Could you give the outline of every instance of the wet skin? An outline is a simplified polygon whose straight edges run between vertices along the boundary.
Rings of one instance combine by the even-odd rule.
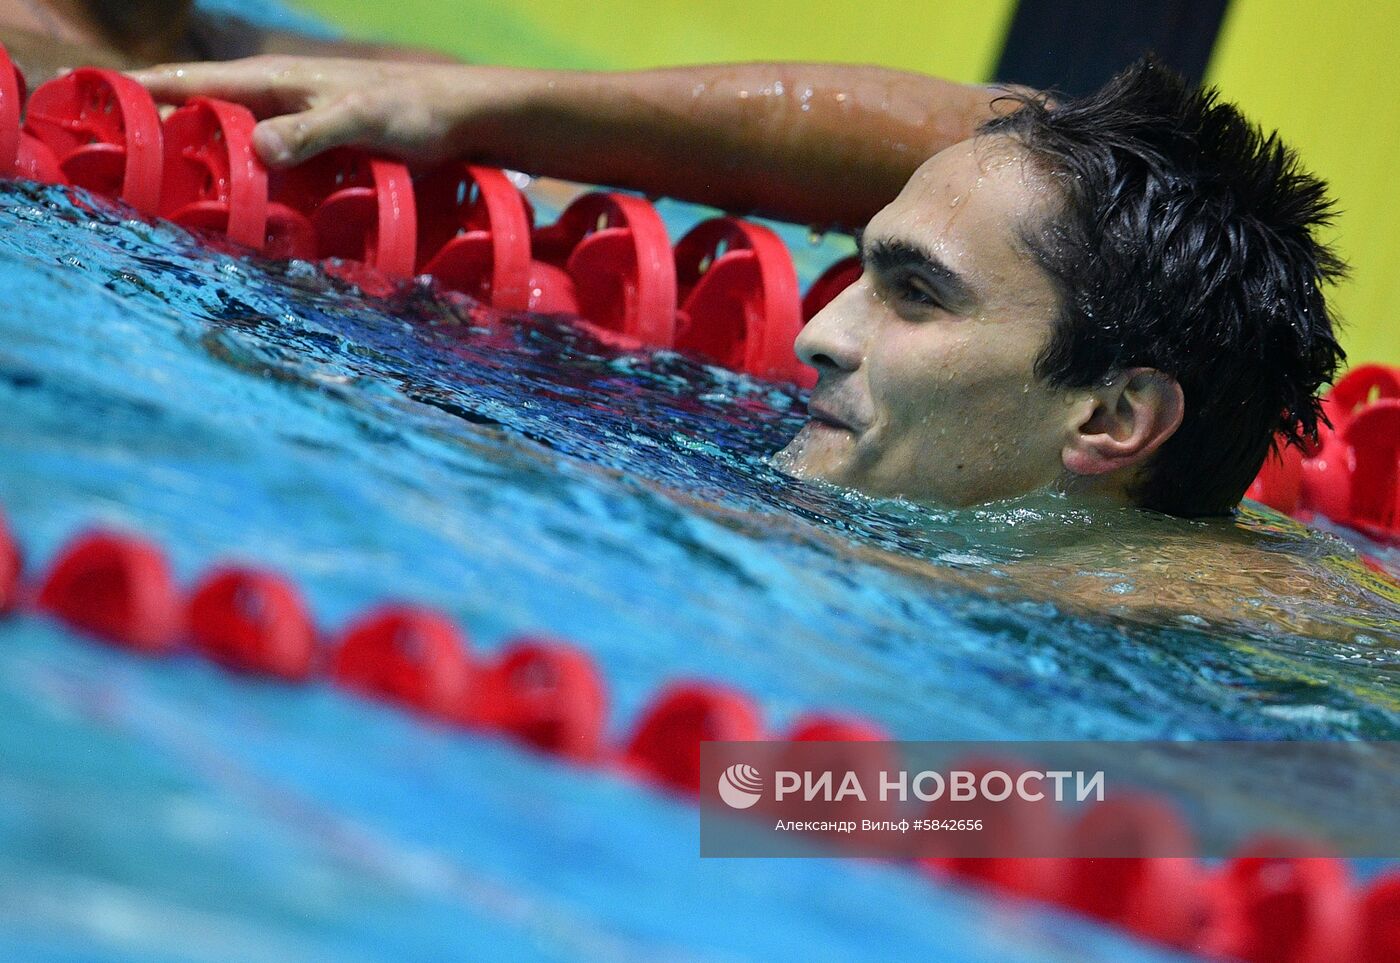
[[[779,467],[800,477],[815,478],[871,493],[958,506],[1006,498],[1060,483],[1065,475],[1062,452],[1084,417],[1083,393],[1054,389],[1033,373],[1034,362],[1049,339],[1057,301],[1051,282],[1020,239],[1053,212],[1054,194],[1016,146],[1000,137],[979,137],[948,147],[921,166],[896,199],[870,220],[862,239],[865,274],[810,321],[796,342],[797,354],[821,374],[808,406],[812,418],[777,460]]]

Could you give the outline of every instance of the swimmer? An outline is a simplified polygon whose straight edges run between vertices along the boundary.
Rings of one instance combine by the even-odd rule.
[[[175,59],[222,60],[274,53],[448,62],[448,58],[426,51],[325,39],[288,31],[268,30],[233,16],[208,14],[197,9],[194,0],[0,0],[0,39],[31,84],[42,83],[61,69],[82,66],[133,68]]]
[[[1117,529],[1110,544],[1073,546],[1056,567],[1045,559],[1021,568],[1055,595],[1097,604],[1108,589],[1089,575],[1107,569],[1137,572],[1137,597],[1113,586],[1113,605],[1229,613],[1240,605],[1242,578],[1293,589],[1317,575],[1313,561],[1257,549],[1229,519],[1277,437],[1304,444],[1320,424],[1318,393],[1344,361],[1323,291],[1343,269],[1316,234],[1332,216],[1326,189],[1274,135],[1264,136],[1235,109],[1147,59],[1087,97],[1055,104],[1031,91],[970,86],[881,68],[793,64],[713,66],[624,73],[584,73],[273,57],[222,64],[167,65],[134,73],[157,97],[174,102],[199,93],[244,102],[262,116],[254,142],[269,165],[292,165],[333,146],[352,144],[422,163],[453,157],[581,182],[606,184],[829,228],[859,229],[864,274],[803,328],[794,350],[819,373],[805,427],[777,457],[787,472],[877,495],[961,507],[1043,491],[1085,509],[1226,520],[1167,532],[1148,523],[1137,541]],[[1182,582],[1182,571],[1212,575]]]

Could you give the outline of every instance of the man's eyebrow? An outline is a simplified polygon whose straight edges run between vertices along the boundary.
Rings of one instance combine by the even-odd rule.
[[[881,275],[902,269],[917,271],[927,281],[935,285],[950,307],[970,305],[976,301],[974,291],[965,279],[932,252],[915,243],[895,238],[867,239],[863,233],[856,236],[858,253],[865,268]]]

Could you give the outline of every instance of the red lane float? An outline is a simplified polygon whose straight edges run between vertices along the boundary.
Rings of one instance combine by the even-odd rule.
[[[1263,857],[1254,854],[1262,850],[1256,845],[1231,859],[1220,878],[1216,913],[1201,943],[1209,955],[1258,963],[1329,963],[1353,959],[1358,955],[1359,907],[1353,897],[1349,872],[1346,862],[1325,856]]]
[[[8,529],[4,516],[0,514],[0,614],[4,614],[12,610],[18,605],[20,578],[22,567],[22,560],[19,549]]]
[[[29,98],[24,129],[52,151],[65,178],[72,184],[109,197],[119,198],[144,214],[155,215],[159,210],[163,163],[162,127],[156,106],[144,87],[114,70],[81,68],[39,86]]]
[[[812,285],[802,300],[802,315],[804,323],[811,320],[816,314],[859,278],[863,270],[862,263],[858,256],[852,256],[833,263]]]
[[[631,345],[666,349],[675,342],[676,292],[675,267],[664,223],[652,205],[644,199],[620,193],[592,192],[575,199],[554,224],[536,230],[531,240],[535,259],[558,270],[541,278],[544,285],[558,288],[553,297],[577,305],[577,312],[598,332]]]
[[[1282,512],[1306,518],[1315,513],[1358,530],[1379,541],[1400,541],[1400,370],[1379,365],[1361,365],[1347,373],[1323,398],[1323,410],[1331,424],[1320,429],[1318,444],[1305,451],[1282,445],[1270,455],[1246,495]]]
[[[1286,444],[1280,441],[1275,444],[1266,457],[1259,473],[1246,491],[1246,497],[1270,506],[1285,514],[1292,515],[1300,510],[1304,466],[1304,455],[1296,445]]]
[[[443,285],[504,311],[567,310],[541,300],[533,280],[530,240],[532,218],[528,203],[502,170],[457,163],[443,167],[417,180],[416,185],[419,271],[434,276]]]
[[[759,710],[746,695],[726,687],[700,682],[685,682],[671,685],[661,693],[643,713],[623,754],[623,763],[626,768],[665,787],[690,795],[698,794],[700,787],[700,741],[745,741],[761,739],[762,725]]]
[[[1388,398],[1400,398],[1400,370],[1379,364],[1362,364],[1351,369],[1330,390],[1323,402],[1323,410],[1332,426],[1332,432],[1340,432],[1351,419],[1373,401]]]
[[[1320,430],[1317,450],[1307,452],[1302,464],[1299,497],[1300,506],[1344,523],[1351,510],[1352,476],[1355,470],[1354,452],[1344,436],[1350,424],[1374,399],[1400,398],[1400,373],[1381,365],[1362,365],[1350,371],[1332,387],[1323,400],[1323,411],[1332,427]]]
[[[27,93],[27,86],[22,72],[13,64],[4,48],[0,44],[0,178],[20,177],[47,183],[66,183],[66,179],[59,166],[58,161],[49,147],[22,129],[21,117]]]
[[[514,640],[488,665],[482,668],[479,680],[469,697],[462,721],[502,732],[547,753],[582,762],[590,762],[601,758],[608,706],[604,684],[589,656],[565,643],[536,637]]]
[[[466,643],[456,626],[442,614],[421,608],[394,605],[382,607],[359,619],[343,633],[333,651],[329,674],[338,683],[371,696],[415,708],[437,717],[454,718],[459,712],[475,670],[468,657]]]
[[[339,258],[375,268],[387,277],[400,280],[413,278],[416,264],[417,226],[412,179],[405,164],[372,156],[354,148],[338,148],[326,152],[290,170],[275,172],[271,177],[270,195],[275,203],[282,204],[310,219],[318,241],[317,256],[324,258]]]
[[[19,153],[15,175],[42,183],[66,185],[68,180],[60,166],[57,158],[47,145],[22,130],[19,142]]]
[[[234,242],[260,251],[266,243],[268,215],[268,173],[254,152],[252,137],[256,121],[251,112],[243,106],[206,98],[194,98],[168,116],[164,123],[164,174],[159,215],[183,226],[224,234]]]
[[[1362,953],[1359,963],[1392,963],[1400,958],[1400,873],[1393,872],[1377,878],[1368,889],[1360,907],[1361,943]]]
[[[1185,949],[1193,945],[1199,933],[1207,902],[1200,868],[1194,858],[1181,855],[1195,852],[1194,838],[1173,807],[1158,799],[1144,796],[1124,796],[1094,804],[1069,828],[1067,849],[1076,852],[1109,852],[1126,849],[1150,855],[1136,857],[1065,859],[1067,872],[1059,902],[1077,912],[1126,929],[1148,939]]]
[[[7,52],[0,46],[0,177],[15,177],[18,171],[19,142],[21,134],[21,122],[25,93],[25,84],[22,74],[9,58]]]
[[[272,573],[246,568],[222,568],[209,573],[193,590],[187,610],[188,637],[194,647],[222,665],[246,672],[267,674],[289,681],[301,681],[311,677],[316,649],[316,631],[300,594],[290,582]]]
[[[135,537],[95,531],[77,538],[62,550],[39,591],[38,606],[61,619],[69,625],[119,645],[149,654],[162,654],[174,648],[181,630],[182,605],[164,555],[156,545]]]
[[[814,382],[815,371],[799,363],[792,349],[802,323],[797,277],[789,253],[779,237],[764,226],[726,217],[700,223],[678,242],[675,249],[676,277],[681,306],[674,346],[701,355],[721,365],[764,378],[793,380],[806,386]]]
[[[1352,467],[1349,503],[1342,522],[1360,530],[1378,540],[1388,540],[1400,537],[1400,399],[1385,399],[1373,403],[1354,416],[1343,431],[1343,439],[1348,448]]]

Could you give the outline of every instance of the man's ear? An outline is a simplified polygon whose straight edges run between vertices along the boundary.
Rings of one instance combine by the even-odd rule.
[[[1099,475],[1140,465],[1178,429],[1184,414],[1184,394],[1175,378],[1158,370],[1144,367],[1124,370],[1111,380],[1093,389],[1088,398],[1087,414],[1074,429],[1062,452],[1065,469],[1079,475]]]

